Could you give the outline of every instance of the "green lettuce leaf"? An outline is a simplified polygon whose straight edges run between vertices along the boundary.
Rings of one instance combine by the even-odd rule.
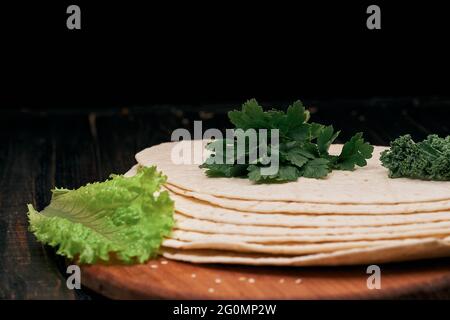
[[[137,262],[141,263],[157,255],[160,246],[164,237],[170,234],[174,222],[173,217],[174,205],[167,191],[160,192],[160,187],[167,179],[153,167],[141,168],[134,177],[125,177],[121,175],[112,175],[110,179],[103,182],[92,183],[75,190],[61,189],[54,189],[50,205],[40,212],[36,211],[32,205],[28,205],[28,216],[30,224],[30,229],[40,241],[51,246],[58,247],[57,253],[72,259],[77,258],[80,263],[93,263],[97,261],[108,261],[112,252],[118,260],[128,263]]]

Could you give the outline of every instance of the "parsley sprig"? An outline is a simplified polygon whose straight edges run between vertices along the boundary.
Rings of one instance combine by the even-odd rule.
[[[272,183],[294,181],[299,177],[316,178],[322,178],[326,176],[333,170],[354,170],[356,166],[363,166],[367,165],[366,159],[372,158],[373,147],[363,140],[362,133],[357,133],[344,145],[340,155],[330,155],[328,151],[331,144],[336,140],[341,131],[334,131],[333,125],[327,126],[313,122],[309,123],[310,114],[305,108],[301,101],[297,101],[288,107],[286,112],[274,109],[265,112],[254,98],[244,103],[241,111],[236,110],[228,113],[229,119],[236,129],[279,129],[279,169],[277,173],[272,175],[265,175],[261,174],[261,168],[267,166],[261,157],[252,163],[239,164],[237,160],[238,153],[234,152],[233,164],[227,164],[227,145],[234,145],[236,151],[236,141],[224,139],[216,140],[207,145],[208,149],[214,151],[210,158],[199,167],[207,169],[205,173],[210,177],[240,177],[247,178],[257,183]],[[218,157],[223,157],[223,164],[214,163],[213,159]],[[246,144],[245,156],[247,160],[251,151],[250,147]],[[268,148],[269,156],[271,147],[269,144]]]

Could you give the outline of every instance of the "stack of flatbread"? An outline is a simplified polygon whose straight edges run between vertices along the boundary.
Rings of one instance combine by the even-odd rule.
[[[175,215],[176,225],[171,236],[163,242],[162,253],[166,258],[197,263],[227,263],[231,264],[304,266],[370,264],[450,256],[450,182],[425,181],[408,179],[391,179],[379,160],[380,153],[385,147],[375,147],[374,153],[367,166],[353,171],[333,171],[324,179],[299,178],[296,182],[276,184],[255,184],[247,179],[235,178],[208,178],[195,160],[195,150],[204,150],[193,145],[204,142],[183,141],[162,144],[143,150],[136,155],[137,165],[126,174],[131,176],[138,166],[155,166],[169,178],[165,186],[175,203]],[[191,144],[191,164],[176,164],[173,158],[175,145],[181,151],[180,144]],[[332,145],[329,153],[339,153],[342,145]],[[202,160],[209,155],[203,154]]]

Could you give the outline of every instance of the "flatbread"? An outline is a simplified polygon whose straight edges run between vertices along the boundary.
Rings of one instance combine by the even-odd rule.
[[[450,200],[410,203],[388,204],[338,204],[312,203],[285,201],[268,201],[250,200],[232,199],[189,191],[182,189],[168,183],[166,183],[164,187],[173,193],[205,202],[215,206],[246,212],[273,213],[332,214],[404,214],[426,212],[446,211],[450,212]],[[129,176],[134,175],[139,165],[135,165],[124,175]]]
[[[136,164],[130,168],[124,175],[126,177],[131,177],[135,175],[136,175],[137,171],[140,166],[139,164]]]
[[[450,220],[450,211],[438,212],[431,212],[408,214],[384,215],[336,215],[324,214],[322,215],[278,214],[241,212],[236,210],[216,207],[204,202],[190,198],[184,197],[171,193],[171,197],[175,202],[175,207],[176,211],[190,217],[203,220],[225,223],[244,225],[284,226],[289,227],[326,227],[373,226],[379,226],[430,222],[437,221],[446,221]]]
[[[261,265],[316,266],[349,265],[393,262],[446,256],[450,255],[450,239],[449,235],[450,212],[422,212],[411,203],[412,208],[389,205],[384,207],[378,205],[365,207],[359,206],[345,206],[343,210],[338,211],[342,206],[333,204],[334,208],[322,212],[323,207],[297,202],[308,214],[301,213],[294,207],[287,206],[287,213],[260,213],[256,210],[271,210],[271,206],[284,203],[276,200],[266,208],[267,201],[243,202],[214,196],[203,201],[184,190],[176,192],[175,187],[170,192],[176,206],[176,225],[170,239],[164,239],[162,253],[166,258],[197,263],[215,263]],[[243,204],[248,212],[213,206],[214,198],[227,201],[241,208]],[[442,208],[439,203],[434,207],[421,203],[417,206],[425,211],[431,208]],[[394,210],[393,214],[381,215],[389,206]],[[135,166],[126,175],[133,175],[136,170]],[[396,214],[404,210],[412,214]],[[254,205],[255,211],[247,204]]]
[[[355,241],[369,241],[386,240],[430,237],[443,238],[450,235],[450,227],[445,228],[422,230],[409,230],[402,233],[386,233],[364,234],[311,235],[283,236],[266,236],[226,234],[210,234],[194,232],[190,231],[178,230],[173,231],[169,238],[175,240],[192,242],[201,244],[203,249],[217,249],[208,247],[207,244],[212,242],[217,243],[252,243],[275,244],[280,243],[284,244],[303,243],[312,243],[316,244],[325,242],[332,243],[339,243]]]
[[[443,239],[428,238],[424,239],[410,239],[402,241],[369,248],[357,248],[337,251],[329,253],[323,253],[291,257],[272,255],[254,254],[212,250],[180,250],[168,248],[163,249],[162,254],[165,258],[176,260],[195,263],[210,263],[233,264],[251,265],[296,266],[335,266],[385,263],[443,257],[450,255],[450,237]]]
[[[179,213],[194,218],[228,224],[263,226],[309,227],[345,227],[356,226],[361,227],[384,226],[433,222],[438,221],[446,221],[450,220],[450,211],[410,214],[400,215],[378,216],[360,215],[356,216],[344,215],[297,215],[275,214],[264,214],[241,212],[213,206],[207,203],[186,197],[182,197],[171,192],[171,196],[175,201],[175,205]],[[124,176],[133,176],[136,172],[138,166],[134,165]]]
[[[247,212],[274,213],[290,213],[294,214],[298,213],[307,214],[383,214],[400,214],[441,211],[450,211],[450,200],[427,202],[388,204],[337,204],[315,203],[276,201],[267,201],[232,199],[194,192],[182,189],[167,183],[165,188],[176,194],[181,195],[203,201],[215,206]]]
[[[248,252],[281,255],[304,255],[309,254],[331,252],[348,249],[359,248],[366,248],[391,244],[399,244],[403,242],[403,240],[390,240],[360,241],[335,242],[307,244],[303,243],[287,244],[264,244],[239,241],[228,241],[219,239],[217,240],[212,239],[201,241],[182,241],[171,239],[165,239],[162,244],[162,247],[178,249],[199,249],[222,250],[237,252]]]
[[[333,241],[338,241],[370,239],[392,239],[397,238],[420,237],[434,235],[446,234],[450,235],[450,221],[434,222],[430,223],[372,227],[336,227],[312,228],[276,227],[245,225],[241,225],[217,223],[209,221],[189,218],[176,213],[175,217],[176,223],[171,237],[181,240],[187,239],[176,237],[186,231],[198,233],[204,237],[215,237],[217,234],[224,237],[232,235],[249,239],[253,236],[254,241],[261,242],[256,239],[264,238],[262,241],[275,241],[279,242],[294,241],[316,242]]]
[[[178,142],[180,147],[186,146],[192,149],[193,160],[195,156],[195,144],[190,141],[165,143],[143,150],[136,155],[136,159],[139,164],[145,166],[155,165],[168,176],[168,183],[183,189],[203,194],[209,194],[214,196],[235,199],[277,201],[287,201],[338,204],[386,204],[409,203],[450,200],[450,181],[426,181],[403,178],[392,179],[388,177],[387,169],[381,166],[379,159],[381,153],[386,147],[375,147],[372,159],[368,160],[368,165],[362,168],[358,168],[352,172],[348,171],[335,170],[323,179],[300,178],[294,182],[278,184],[255,184],[247,179],[231,178],[209,178],[205,174],[192,159],[192,164],[175,164],[171,158],[172,149]],[[331,145],[330,153],[338,153],[342,147],[341,145]],[[204,153],[201,158],[206,158],[208,154]],[[200,140],[196,142],[206,144]]]

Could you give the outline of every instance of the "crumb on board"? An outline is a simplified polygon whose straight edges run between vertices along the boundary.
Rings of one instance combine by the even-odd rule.
[[[295,280],[295,284],[300,284],[302,281],[303,280],[299,278]]]
[[[191,278],[196,278],[196,274],[194,273],[192,273],[191,276]]]
[[[279,281],[279,283],[284,283],[285,281],[284,277],[283,279],[282,277]]]
[[[214,291],[214,288],[209,288],[208,291],[210,293],[214,293],[215,289]]]
[[[219,278],[216,278],[215,281],[215,283],[219,284],[223,281]]]
[[[248,281],[250,283],[255,283],[255,279],[253,278],[249,278]]]
[[[163,260],[160,262],[163,266],[164,265],[168,264],[168,261],[167,260]]]
[[[153,264],[149,266],[153,269],[157,269],[159,267],[157,266],[159,265]]]

